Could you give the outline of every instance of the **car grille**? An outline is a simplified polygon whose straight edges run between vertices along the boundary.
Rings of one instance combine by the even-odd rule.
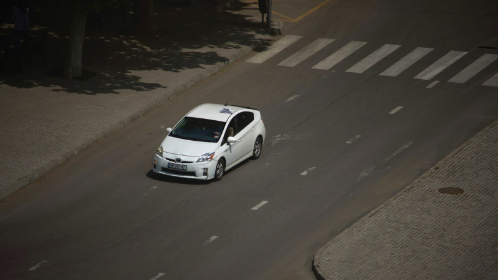
[[[163,167],[162,170],[164,172],[175,174],[181,175],[192,176],[196,177],[196,173],[194,172],[182,171],[178,170],[170,169]]]
[[[175,159],[167,158],[165,158],[166,160],[176,163]],[[182,161],[179,163],[194,163],[191,161]]]

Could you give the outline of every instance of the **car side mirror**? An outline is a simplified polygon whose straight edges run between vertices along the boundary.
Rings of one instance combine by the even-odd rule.
[[[173,128],[169,127],[167,128],[166,129],[166,130],[168,134],[173,130],[171,129]]]
[[[228,143],[234,143],[238,141],[237,138],[233,137],[228,137],[227,140]]]

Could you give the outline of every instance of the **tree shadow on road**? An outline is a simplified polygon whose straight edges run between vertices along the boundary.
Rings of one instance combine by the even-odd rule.
[[[217,63],[226,63],[233,50],[243,45],[250,45],[257,40],[259,35],[267,35],[267,30],[261,25],[254,22],[250,16],[236,13],[245,9],[255,9],[247,4],[238,2],[225,11],[220,11],[209,1],[204,1],[196,7],[186,7],[174,3],[156,5],[156,21],[160,37],[153,39],[143,39],[132,35],[128,24],[118,18],[110,21],[102,28],[97,28],[88,23],[83,55],[83,67],[89,71],[97,73],[94,77],[85,81],[64,79],[47,75],[52,71],[63,68],[67,49],[68,27],[70,20],[70,14],[67,7],[40,6],[38,14],[39,23],[31,34],[35,36],[48,30],[50,35],[45,46],[45,50],[48,63],[40,63],[40,59],[34,62],[25,63],[25,74],[19,74],[5,68],[13,65],[6,64],[0,78],[1,83],[18,88],[47,87],[54,91],[83,94],[116,94],[125,89],[142,92],[179,85],[179,76],[174,74],[183,71],[185,76],[198,75],[195,70],[204,69]],[[65,16],[55,23],[50,15],[53,13]],[[127,22],[132,22],[129,13]],[[3,32],[8,29],[4,23]],[[56,24],[64,20],[64,24]]]

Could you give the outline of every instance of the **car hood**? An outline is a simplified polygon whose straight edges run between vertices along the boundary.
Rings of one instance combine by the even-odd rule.
[[[167,136],[162,143],[163,151],[167,153],[182,155],[187,156],[200,156],[203,154],[211,152],[217,147],[217,143],[204,142],[187,140],[174,137]]]

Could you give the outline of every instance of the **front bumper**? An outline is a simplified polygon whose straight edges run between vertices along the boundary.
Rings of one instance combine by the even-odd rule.
[[[153,167],[153,172],[156,173],[174,177],[202,180],[209,180],[214,178],[215,170],[217,161],[213,160],[208,162],[200,163],[195,163],[195,160],[191,163],[178,163],[187,166],[187,171],[172,170],[168,168],[168,163],[175,163],[157,155],[154,156]],[[207,177],[204,173],[205,168],[207,168]]]

